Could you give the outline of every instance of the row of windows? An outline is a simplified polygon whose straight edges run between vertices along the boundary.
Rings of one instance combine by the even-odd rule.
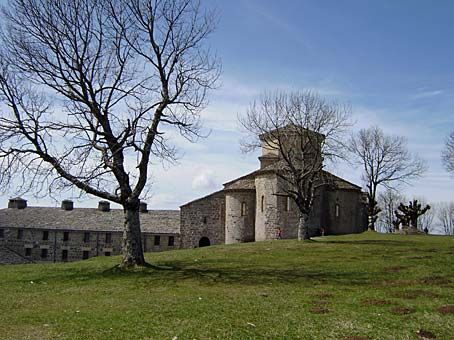
[[[105,233],[105,243],[112,243],[112,234],[110,233]],[[49,240],[49,231],[43,231],[42,234],[42,240],[45,241]],[[23,229],[18,229],[17,232],[17,239],[23,239],[24,236]],[[83,239],[86,244],[90,241],[90,232],[86,232],[84,233],[84,237]],[[63,232],[63,240],[64,242],[69,241],[69,232]],[[4,230],[0,228],[0,238],[4,238]]]
[[[40,255],[41,259],[47,259],[49,254],[48,253],[48,249],[44,248],[41,251]],[[61,260],[63,261],[67,261],[68,259],[68,250],[62,250],[61,255]],[[25,248],[25,256],[27,257],[31,257],[32,255],[32,248]],[[88,259],[90,256],[90,251],[83,251],[82,255],[82,259]],[[104,251],[104,256],[111,256],[111,252],[107,251],[105,253]]]
[[[157,246],[161,245],[161,238],[159,235],[155,235],[157,236],[154,236],[154,245]],[[110,233],[106,233],[105,236],[105,243],[112,243],[112,234]],[[168,239],[168,246],[174,246],[175,240],[174,236],[169,236]],[[90,242],[90,233],[85,231],[84,236],[84,242],[86,243]],[[18,229],[17,234],[17,239],[23,239],[23,229]],[[42,240],[48,240],[49,238],[49,231],[43,231],[43,235]],[[69,241],[69,232],[64,232],[63,235],[63,241]],[[4,238],[4,230],[0,228],[0,238]]]
[[[157,236],[154,236],[154,246],[160,246],[161,244],[161,237],[159,235],[155,235]],[[168,246],[170,247],[174,246],[174,236],[169,236],[168,239]]]

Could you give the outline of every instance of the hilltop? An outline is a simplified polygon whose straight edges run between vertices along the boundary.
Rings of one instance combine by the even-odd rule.
[[[0,318],[2,337],[9,339],[174,339],[239,338],[366,339],[417,339],[424,335],[428,338],[447,339],[454,334],[454,237],[385,235],[367,232],[359,235],[316,238],[313,242],[302,242],[284,240],[221,246],[147,254],[147,260],[155,266],[127,273],[118,271],[114,267],[119,261],[118,257],[100,258],[74,263],[43,264],[0,266],[1,281]]]

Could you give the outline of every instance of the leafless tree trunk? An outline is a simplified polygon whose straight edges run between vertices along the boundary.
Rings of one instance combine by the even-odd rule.
[[[307,221],[313,205],[315,189],[329,181],[329,177],[323,170],[323,160],[333,160],[343,156],[343,149],[342,138],[350,124],[349,120],[350,114],[349,107],[329,102],[311,91],[289,92],[264,93],[259,100],[252,103],[245,115],[239,117],[239,121],[248,136],[242,140],[243,151],[247,152],[261,147],[269,151],[271,155],[275,155],[275,159],[270,166],[284,184],[276,194],[289,197],[294,201],[299,210],[298,236],[299,240],[310,238],[309,228]]]
[[[426,211],[425,212],[425,213],[419,216],[417,220],[417,226],[419,230],[423,231],[428,230],[426,231],[431,232],[433,229],[433,224],[436,213],[436,207],[431,204],[430,205],[430,209]],[[422,197],[417,200],[422,203],[420,204],[423,206],[427,206],[427,200]]]
[[[378,220],[383,229],[387,232],[394,230],[395,226],[393,222],[395,221],[394,211],[396,210],[400,203],[406,201],[406,198],[397,191],[392,189],[386,189],[386,191],[379,193],[378,198],[378,204],[382,207],[382,211],[379,216]]]
[[[453,133],[452,131],[448,137],[447,137],[444,150],[442,152],[442,160],[445,167],[450,173],[454,174],[454,130]]]
[[[349,145],[349,149],[357,164],[363,168],[363,179],[367,188],[369,219],[369,229],[374,231],[376,218],[380,210],[376,207],[378,187],[382,186],[388,189],[396,188],[400,184],[407,183],[412,180],[421,176],[426,168],[425,162],[408,151],[406,139],[403,137],[385,135],[379,127],[372,127],[368,129],[362,129],[356,134],[352,136]]]
[[[214,86],[219,74],[219,63],[211,54],[205,43],[215,24],[214,14],[202,10],[198,1],[188,0],[11,0],[3,10],[0,55],[0,102],[5,106],[0,121],[0,184],[5,188],[16,187],[19,192],[34,191],[38,194],[60,192],[74,186],[81,191],[122,205],[125,213],[125,224],[123,244],[123,266],[144,265],[139,214],[139,199],[148,190],[147,183],[151,161],[175,161],[178,151],[170,144],[168,133],[172,127],[191,142],[202,136],[199,115],[206,104],[206,92]]]
[[[436,214],[438,221],[442,227],[442,231],[445,235],[449,235],[454,236],[454,202],[443,202],[436,204]]]

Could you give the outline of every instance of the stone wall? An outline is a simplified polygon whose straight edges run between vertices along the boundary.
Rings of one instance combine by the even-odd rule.
[[[255,241],[261,241],[276,238],[277,228],[279,227],[278,218],[278,196],[276,195],[277,191],[277,176],[271,173],[266,173],[257,176],[255,180],[256,194],[256,205],[255,230]]]
[[[199,243],[202,238],[208,238],[210,245],[225,243],[225,208],[226,200],[224,191],[218,191],[208,196],[189,203],[181,207],[180,230],[182,248],[191,248],[198,247]]]
[[[229,244],[241,242],[251,242],[255,240],[255,225],[256,203],[256,196],[255,191],[249,190],[245,190],[243,191],[230,191],[226,192],[226,204],[225,231],[225,243]]]
[[[2,228],[3,238],[0,238],[0,244],[28,260],[35,262],[57,262],[76,261],[97,256],[111,256],[121,254],[122,232],[116,231],[108,231],[86,230],[82,231],[72,230],[62,230],[27,228]],[[162,235],[143,233],[142,235],[144,251],[160,251],[180,248],[179,235]],[[156,236],[159,236],[159,245],[154,245]],[[173,246],[169,246],[169,237],[173,237]]]
[[[362,195],[360,191],[346,190],[330,190],[327,194],[327,199],[329,203],[327,220],[327,234],[339,235],[353,233],[359,233],[365,231],[365,222],[366,224],[364,205],[362,201]],[[338,211],[336,214],[336,208]]]

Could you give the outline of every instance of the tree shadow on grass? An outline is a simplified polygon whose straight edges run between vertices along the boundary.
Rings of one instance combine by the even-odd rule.
[[[142,280],[146,283],[155,284],[170,282],[176,282],[195,281],[199,284],[204,285],[230,284],[253,285],[289,283],[290,284],[299,283],[303,285],[332,284],[348,286],[354,286],[370,285],[373,281],[373,274],[357,271],[335,271],[329,268],[311,269],[298,267],[272,268],[251,265],[246,267],[243,262],[226,261],[215,263],[199,263],[195,266],[193,263],[173,261],[156,265],[151,265],[133,270],[124,270],[116,266],[103,270],[75,271],[70,268],[51,273],[47,273],[33,279],[36,283],[43,282],[72,282],[76,284],[99,280]]]

